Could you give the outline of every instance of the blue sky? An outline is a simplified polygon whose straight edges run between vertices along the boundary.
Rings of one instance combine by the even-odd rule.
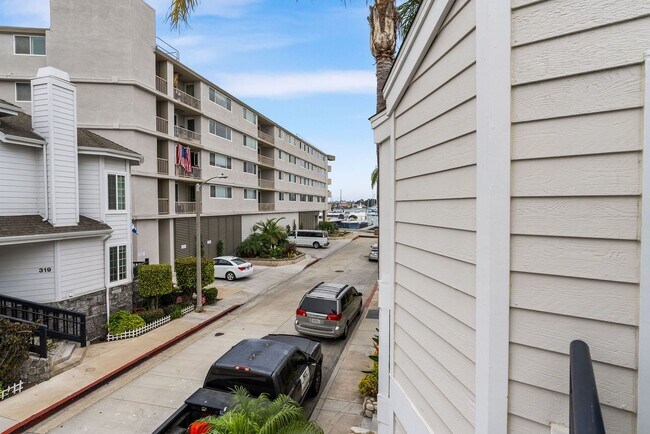
[[[157,35],[180,50],[181,61],[247,103],[260,112],[337,158],[333,165],[331,192],[337,200],[341,189],[345,200],[371,197],[369,178],[375,163],[375,148],[368,119],[375,111],[374,61],[369,50],[366,0],[347,0],[345,7],[340,0],[203,0],[197,8],[188,28],[172,31],[164,21],[170,0],[145,0],[157,10]],[[49,0],[0,0],[0,25],[33,26],[49,26]]]

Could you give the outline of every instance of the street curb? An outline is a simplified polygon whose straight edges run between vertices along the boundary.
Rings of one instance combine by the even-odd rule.
[[[62,399],[3,432],[3,434],[21,433],[37,424],[84,396],[114,379],[152,357],[167,349],[210,324],[227,315],[242,306],[242,304],[236,304],[220,312],[216,315],[167,341],[153,349],[120,367],[79,390],[69,395]]]
[[[303,270],[308,268],[315,264],[321,260],[321,258],[316,258],[312,260],[303,268]]]

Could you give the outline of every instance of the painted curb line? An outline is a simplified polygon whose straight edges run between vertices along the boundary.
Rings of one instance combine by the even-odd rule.
[[[84,396],[102,386],[106,383],[116,378],[150,358],[158,354],[212,323],[234,311],[243,305],[241,304],[236,304],[220,312],[216,315],[184,332],[163,343],[102,377],[35,414],[4,431],[3,434],[10,434],[23,432],[37,424]]]

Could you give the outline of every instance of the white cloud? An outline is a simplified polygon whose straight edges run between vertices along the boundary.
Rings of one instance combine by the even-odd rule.
[[[286,98],[292,98],[316,94],[366,94],[375,92],[375,75],[373,71],[357,70],[328,70],[324,71],[295,73],[259,73],[225,74],[218,75],[215,81],[225,89],[239,97]]]
[[[192,15],[193,17],[208,16],[215,16],[229,18],[234,18],[242,16],[246,13],[250,6],[257,4],[261,0],[202,0],[196,7]],[[166,15],[173,0],[144,0],[155,9],[157,15]]]
[[[50,15],[50,9],[49,0],[21,0],[18,5],[16,0],[0,0],[0,17],[2,17],[3,25],[31,27],[49,27]]]

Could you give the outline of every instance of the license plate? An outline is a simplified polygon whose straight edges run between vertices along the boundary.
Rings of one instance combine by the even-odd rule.
[[[323,320],[315,318],[311,318],[308,320],[312,323],[317,324],[322,324],[323,322]]]

